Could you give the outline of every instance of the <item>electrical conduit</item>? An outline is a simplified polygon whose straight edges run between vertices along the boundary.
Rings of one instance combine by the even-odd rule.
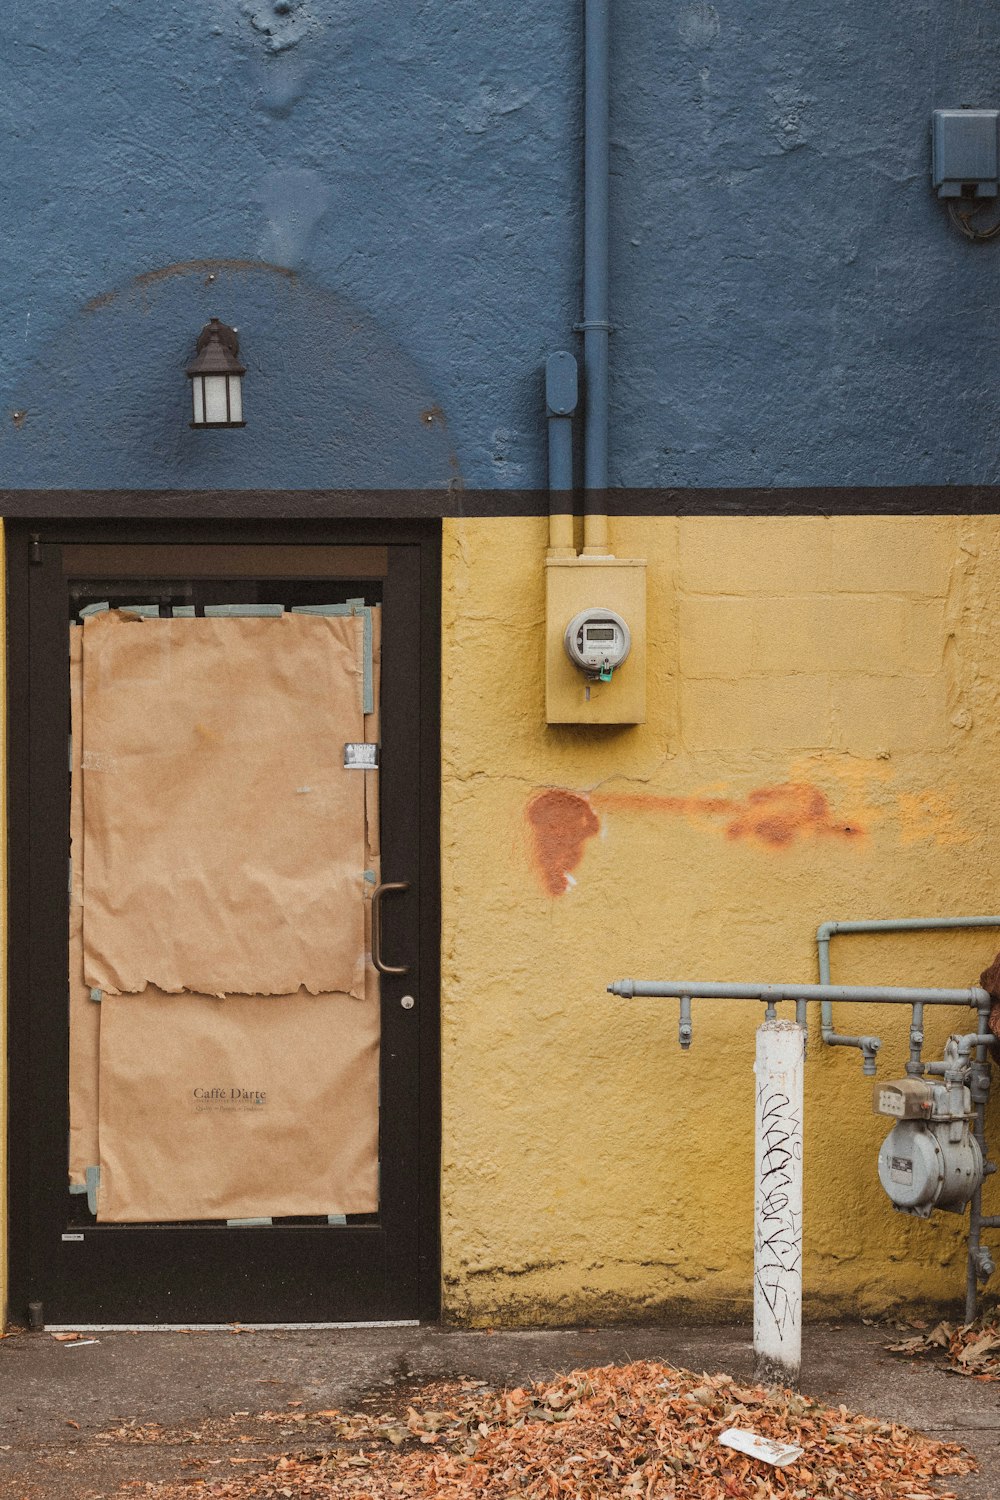
[[[609,415],[609,203],[610,152],[609,147],[609,0],[585,0],[584,183],[584,288],[582,321],[576,327],[584,336],[585,404],[584,433],[584,520],[583,555],[605,556],[610,554],[607,511]]]
[[[548,358],[545,369],[545,384],[548,436],[549,540],[548,556],[553,557],[575,557],[573,505],[573,440],[572,419],[577,403],[578,390],[577,361],[571,353],[559,350]]]

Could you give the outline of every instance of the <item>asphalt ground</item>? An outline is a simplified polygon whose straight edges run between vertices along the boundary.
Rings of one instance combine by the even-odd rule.
[[[508,1387],[586,1367],[648,1359],[748,1380],[752,1371],[751,1331],[746,1326],[722,1325],[468,1332],[428,1325],[408,1328],[271,1331],[111,1332],[81,1335],[79,1344],[59,1342],[47,1332],[19,1332],[0,1341],[0,1496],[7,1500],[79,1500],[115,1496],[125,1484],[142,1493],[145,1484],[224,1472],[225,1465],[297,1447],[295,1422],[260,1421],[262,1412],[383,1410],[427,1380],[465,1377]],[[995,1500],[1000,1494],[1000,1384],[953,1376],[938,1364],[891,1355],[883,1347],[901,1336],[892,1328],[839,1322],[804,1329],[801,1389],[812,1396],[962,1444],[979,1460],[980,1470],[947,1485],[965,1500]]]

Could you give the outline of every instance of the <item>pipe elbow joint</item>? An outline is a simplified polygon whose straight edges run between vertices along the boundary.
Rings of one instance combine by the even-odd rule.
[[[830,938],[839,931],[839,923],[833,920],[822,922],[817,928],[816,937],[818,942],[828,942]]]

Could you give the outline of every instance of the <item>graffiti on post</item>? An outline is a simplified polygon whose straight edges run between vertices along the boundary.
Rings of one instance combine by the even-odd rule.
[[[802,1130],[801,1111],[784,1092],[765,1081],[757,1090],[757,1121],[760,1162],[757,1177],[755,1211],[755,1282],[759,1298],[769,1312],[779,1336],[798,1322],[801,1295],[801,1206]]]

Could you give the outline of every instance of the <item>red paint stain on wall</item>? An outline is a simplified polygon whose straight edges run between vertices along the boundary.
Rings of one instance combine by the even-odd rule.
[[[824,835],[846,840],[858,838],[864,831],[857,825],[835,817],[825,793],[813,785],[805,783],[787,783],[753,790],[746,797],[737,815],[725,828],[729,839],[751,838],[776,848],[784,847],[803,835]]]
[[[600,830],[599,820],[587,796],[562,789],[545,789],[535,794],[528,803],[526,817],[531,833],[534,859],[546,890],[553,896],[562,895],[569,887],[568,875],[580,863],[586,841]]]
[[[864,836],[864,828],[836,816],[825,793],[810,783],[789,782],[755,789],[742,798],[685,796],[649,796],[626,793],[601,794],[594,800],[602,809],[658,812],[683,816],[693,820],[724,820],[724,832],[729,839],[755,842],[774,849],[785,848],[801,837],[829,836],[848,841]]]

